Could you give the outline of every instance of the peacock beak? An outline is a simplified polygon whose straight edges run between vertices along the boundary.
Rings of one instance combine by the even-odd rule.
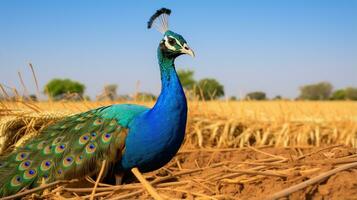
[[[182,47],[181,51],[183,54],[187,54],[193,57],[194,59],[195,56],[194,51],[186,44],[184,44],[183,49]]]
[[[192,49],[188,49],[190,50],[186,53],[189,55],[193,57],[194,59],[195,55],[195,54],[193,50]]]

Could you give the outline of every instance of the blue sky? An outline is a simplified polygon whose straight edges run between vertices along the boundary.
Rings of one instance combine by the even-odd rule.
[[[214,77],[224,84],[227,95],[243,96],[246,92],[259,90],[264,91],[271,97],[278,95],[289,97],[297,97],[299,85],[329,80],[336,88],[348,86],[357,86],[357,1],[349,0],[293,0],[289,1],[281,0],[212,1],[192,0],[169,1],[165,0],[133,1],[95,1],[87,0],[37,1],[1,0],[0,5],[0,83],[22,90],[16,73],[21,70],[27,86],[33,92],[35,88],[27,62],[33,62],[41,87],[52,78],[72,78],[87,85],[86,94],[93,97],[100,92],[105,84],[119,84],[119,94],[134,93],[136,86],[136,81],[140,81],[140,90],[157,94],[160,90],[160,82],[159,71],[156,59],[156,48],[162,36],[158,31],[146,29],[147,20],[158,8],[165,7],[172,9],[170,20],[170,29],[183,35],[196,54],[195,60],[188,56],[182,56],[176,60],[176,68],[195,70],[195,78]]]

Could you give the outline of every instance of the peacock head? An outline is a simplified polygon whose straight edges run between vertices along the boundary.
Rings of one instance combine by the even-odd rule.
[[[154,25],[155,28],[164,35],[164,36],[160,43],[159,48],[161,54],[168,58],[175,58],[181,55],[186,54],[191,55],[193,58],[195,55],[193,51],[188,45],[185,39],[180,35],[172,31],[168,30],[168,17],[171,13],[171,10],[170,10],[166,8],[162,8],[162,9],[156,11],[156,12],[150,19],[148,23],[148,27],[149,29]]]
[[[193,57],[195,56],[194,52],[193,51],[188,45],[185,39],[180,35],[169,30],[165,32],[164,37],[161,41],[159,47],[162,54],[168,57],[176,58],[178,56],[185,54],[187,54]]]

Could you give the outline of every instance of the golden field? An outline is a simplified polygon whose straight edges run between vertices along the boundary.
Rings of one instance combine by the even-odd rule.
[[[348,146],[357,147],[357,102],[348,101],[340,102],[284,101],[189,101],[189,113],[185,146],[188,147],[218,147],[222,148],[233,147],[242,147],[248,145],[265,146],[263,145],[284,146],[317,146],[333,144],[344,144]],[[84,111],[98,107],[118,103],[132,103],[145,105],[151,107],[155,102],[91,102],[87,101],[77,102],[10,102],[2,101],[1,106],[0,131],[2,136],[10,134],[8,130],[19,130],[14,128],[24,125],[18,136],[28,133],[33,132],[44,124],[51,123],[55,120],[68,115]]]
[[[286,195],[290,199],[344,199],[357,196],[357,191],[355,187],[357,171],[350,169],[357,166],[357,102],[265,101],[189,101],[189,114],[185,142],[177,155],[166,166],[159,170],[145,174],[145,177],[163,199],[278,199]],[[118,103],[132,103],[153,106],[154,102],[46,102],[0,101],[0,153],[20,144],[35,134],[44,127],[66,116],[102,106]],[[89,199],[95,197],[101,199],[148,199],[152,197],[145,191],[146,187],[136,182],[131,182],[124,185],[111,185],[100,182],[95,190],[94,181],[91,177],[86,177],[84,182],[71,184],[65,181],[54,185],[44,185],[37,194],[28,195],[26,191],[16,194],[26,199],[40,198],[47,199]]]

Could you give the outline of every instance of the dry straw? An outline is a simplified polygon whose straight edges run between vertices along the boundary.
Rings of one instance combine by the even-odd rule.
[[[287,181],[284,188],[277,188],[260,197],[265,198],[269,196],[273,199],[283,196],[292,195],[298,190],[304,191],[312,185],[317,184],[340,171],[356,166],[357,154],[351,147],[357,147],[357,103],[351,102],[254,102],[190,101],[187,133],[184,145],[175,159],[161,170],[146,174],[145,177],[163,199],[180,199],[184,198],[205,199],[227,199],[248,198],[242,193],[228,193],[216,187],[220,186],[230,188],[239,186],[250,187],[268,180]],[[66,116],[93,108],[106,105],[113,102],[39,102],[11,101],[5,100],[0,102],[0,151],[4,153],[21,144],[30,137],[36,134],[43,128]],[[34,198],[32,192],[37,192],[45,199],[61,199],[65,197],[70,199],[109,198],[113,199],[150,198],[143,185],[138,183],[116,186],[105,184],[87,178],[94,187],[82,188],[73,188],[69,181],[59,181],[17,194],[16,198],[23,197],[29,199]],[[265,150],[267,146],[277,150],[281,149],[282,154],[275,154]],[[144,105],[152,106],[154,102],[140,102]],[[239,155],[236,161],[227,155]],[[327,148],[309,149],[313,147],[326,146],[331,145]],[[312,181],[303,182],[307,178]],[[296,156],[290,153],[296,151]],[[348,152],[343,154],[335,152]]]
[[[279,147],[298,146],[318,146],[338,144],[343,144],[348,146],[357,147],[357,103],[351,102],[251,102],[208,102],[190,101],[187,133],[184,144],[185,148],[206,148],[210,147],[221,148],[243,147],[247,145],[261,146],[270,145]],[[20,101],[16,102],[2,101],[0,105],[0,149],[4,150],[14,144],[19,140],[22,141],[45,126],[71,114],[108,104],[109,102],[30,102]],[[154,102],[142,102],[141,104],[151,106]]]

